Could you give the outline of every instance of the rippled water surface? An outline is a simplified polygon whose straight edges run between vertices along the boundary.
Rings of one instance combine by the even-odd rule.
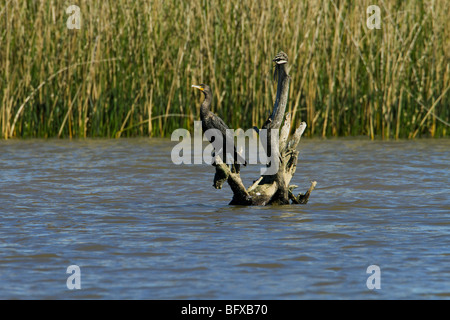
[[[227,206],[232,194],[227,186],[222,190],[212,189],[213,167],[206,165],[173,165],[170,158],[173,142],[161,139],[124,139],[79,141],[55,140],[0,141],[0,299],[70,299],[74,298],[107,299],[430,299],[450,299],[450,140],[428,140],[393,142],[375,142],[355,140],[301,140],[297,172],[291,182],[306,192],[310,179],[319,182],[307,205],[260,207]],[[81,290],[69,290],[66,285],[69,265],[79,265],[81,272]],[[370,274],[366,269],[371,265],[380,266],[381,289],[368,289],[366,282]],[[242,169],[243,179],[247,186],[258,176],[259,166],[253,165]]]

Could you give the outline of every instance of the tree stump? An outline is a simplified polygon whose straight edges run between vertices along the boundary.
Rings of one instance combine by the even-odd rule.
[[[291,118],[289,113],[285,115],[289,89],[290,77],[288,73],[288,56],[283,52],[279,52],[273,60],[275,63],[275,77],[278,77],[277,92],[276,98],[273,109],[267,120],[266,120],[261,129],[266,129],[267,135],[266,152],[276,153],[272,158],[272,161],[276,161],[275,166],[279,170],[274,174],[261,175],[251,186],[246,189],[241,179],[239,172],[232,172],[227,164],[223,163],[219,157],[215,158],[214,165],[216,170],[213,187],[220,190],[226,181],[233,192],[233,197],[229,205],[243,205],[306,204],[312,191],[316,185],[316,181],[311,181],[311,185],[306,193],[295,196],[293,191],[297,186],[289,184],[296,170],[298,157],[299,152],[296,149],[303,133],[306,128],[306,123],[302,121],[291,137],[289,136],[291,123]],[[272,139],[273,133],[277,133],[276,135],[279,139]],[[259,133],[262,131],[255,127],[254,129]]]

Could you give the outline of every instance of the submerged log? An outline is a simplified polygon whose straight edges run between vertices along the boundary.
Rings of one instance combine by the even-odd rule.
[[[293,189],[297,187],[289,184],[296,171],[299,152],[296,149],[303,133],[306,128],[306,123],[302,121],[291,137],[289,137],[291,121],[291,117],[289,113],[285,115],[289,89],[290,77],[288,73],[288,56],[283,52],[279,52],[273,60],[275,63],[275,74],[278,78],[277,94],[273,109],[271,113],[263,125],[261,129],[266,129],[267,135],[266,151],[275,163],[270,163],[279,169],[273,174],[261,175],[250,187],[246,189],[241,179],[239,172],[232,172],[229,166],[222,162],[218,156],[213,163],[216,169],[213,186],[217,189],[221,189],[226,181],[233,192],[233,198],[229,205],[261,205],[284,204],[306,204],[312,191],[316,187],[316,182],[312,181],[309,190],[304,194],[293,195]],[[255,131],[259,134],[263,131],[254,126]],[[277,133],[278,139],[273,139],[273,133]]]

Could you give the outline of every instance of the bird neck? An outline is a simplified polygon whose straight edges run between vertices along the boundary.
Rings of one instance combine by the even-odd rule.
[[[277,65],[275,71],[278,76],[278,80],[276,97],[273,111],[270,117],[271,120],[274,121],[277,114],[282,115],[284,115],[284,110],[280,113],[278,112],[278,108],[280,104],[280,101],[284,95],[284,97],[287,97],[288,92],[289,88],[289,83],[290,77],[288,74],[287,68],[287,64]],[[286,101],[284,101],[285,105]]]
[[[212,100],[210,96],[209,95],[205,95],[205,98],[202,104],[200,109],[200,113],[202,117],[207,115],[210,110],[211,100]]]

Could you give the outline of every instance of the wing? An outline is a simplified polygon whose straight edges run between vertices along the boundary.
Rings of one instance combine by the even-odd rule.
[[[234,146],[235,139],[234,141],[234,135],[230,129],[221,118],[214,114],[213,115],[213,120],[215,128],[219,129],[221,131],[224,138],[224,144],[226,141],[225,139],[229,139],[230,142],[231,140]],[[245,167],[247,163],[246,161],[237,151],[235,145],[234,147],[233,154],[235,161],[239,160],[240,163],[244,164]]]
[[[213,128],[219,130],[222,134],[224,146],[224,151],[227,149],[225,144],[228,138],[234,145],[234,134],[222,119],[216,115],[210,112],[208,116],[203,119],[202,124],[203,132],[209,129]],[[233,153],[235,161],[237,160],[245,166],[247,163],[245,159],[241,155],[237,153],[235,145],[234,147]],[[212,143],[214,140],[209,141]]]
[[[230,129],[222,119],[216,115],[212,113],[211,112],[210,124],[211,122],[211,127],[212,127],[219,130],[222,134],[225,143],[226,140],[224,139],[232,139],[229,141],[234,141],[234,137],[233,133],[228,129]]]
[[[230,128],[226,125],[226,124],[221,118],[216,115],[212,113],[211,119],[213,124],[214,124],[214,127],[220,130],[224,135],[226,134],[226,130]]]

